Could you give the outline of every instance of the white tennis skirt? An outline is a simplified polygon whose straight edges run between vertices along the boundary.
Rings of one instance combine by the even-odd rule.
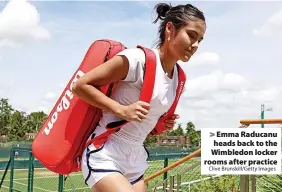
[[[86,148],[83,154],[81,166],[84,179],[86,184],[91,188],[100,180],[107,175],[112,173],[117,172],[123,175],[132,185],[142,179],[145,172],[148,166],[147,159],[149,154],[145,147],[141,145],[130,145],[119,139],[115,137],[111,137],[105,144],[98,148],[94,147],[94,145],[91,145],[87,148]]]

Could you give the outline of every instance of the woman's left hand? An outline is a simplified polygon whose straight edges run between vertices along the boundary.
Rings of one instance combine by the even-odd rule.
[[[179,118],[179,115],[177,114],[175,114],[171,117],[167,118],[164,122],[165,128],[169,131],[173,130],[175,124],[175,120]]]

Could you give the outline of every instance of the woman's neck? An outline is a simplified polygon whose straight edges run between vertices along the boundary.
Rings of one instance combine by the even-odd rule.
[[[158,49],[160,56],[161,63],[163,68],[164,72],[167,73],[169,78],[172,78],[173,76],[173,74],[174,70],[173,72],[174,67],[177,62],[177,60],[173,58],[174,57],[170,54],[169,53],[166,48],[161,47],[161,48]]]

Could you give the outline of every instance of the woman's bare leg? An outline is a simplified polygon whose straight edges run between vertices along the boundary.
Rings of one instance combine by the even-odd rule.
[[[134,184],[133,183],[133,188],[135,192],[145,192],[145,186],[144,179],[141,179],[141,180],[137,182]]]
[[[134,188],[133,187],[124,176],[119,173],[113,173],[108,175],[103,178],[92,187],[92,192],[135,192]]]

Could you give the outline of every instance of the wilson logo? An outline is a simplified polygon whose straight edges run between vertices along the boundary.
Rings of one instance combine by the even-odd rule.
[[[184,82],[182,80],[180,83],[180,87],[178,91],[176,99],[179,100],[180,97],[183,91],[184,86]]]
[[[55,113],[54,111],[51,117],[43,131],[42,134],[49,135],[51,130],[53,127],[59,116],[59,113],[63,111],[63,110],[67,110],[70,106],[70,101],[71,101],[73,97],[73,93],[71,92],[73,84],[81,77],[85,74],[80,70],[79,69],[75,75],[69,87],[69,89],[66,89],[64,95],[61,99],[60,103],[58,104]]]

